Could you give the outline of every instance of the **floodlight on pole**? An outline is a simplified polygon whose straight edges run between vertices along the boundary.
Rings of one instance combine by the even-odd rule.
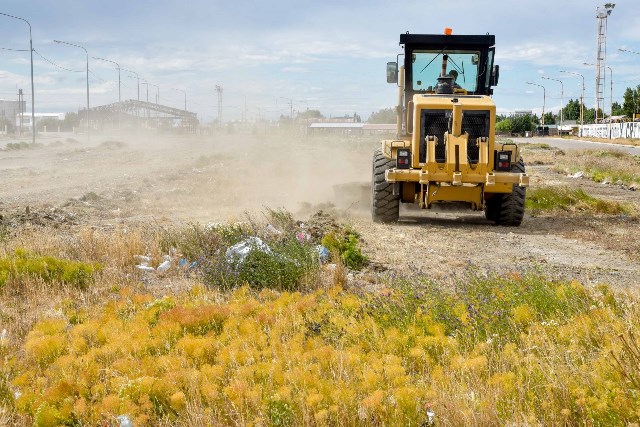
[[[580,107],[580,118],[581,126],[585,125],[584,124],[584,98],[585,82],[584,77],[582,74],[574,72],[562,70],[559,71],[559,72],[581,77],[582,79],[582,91]]]
[[[543,127],[544,125],[544,121],[546,98],[546,90],[544,86],[536,83],[530,82],[526,82],[527,84],[537,86],[542,88],[543,90],[543,99],[542,116],[541,123]],[[543,129],[543,133],[544,135],[544,131]]]
[[[544,79],[556,81],[560,83],[561,85],[561,101],[560,120],[560,125],[562,128],[563,124],[563,82],[559,79],[552,78],[543,76],[542,78]]]
[[[35,121],[34,92],[34,87],[33,64],[33,55],[32,30],[31,25],[29,21],[23,18],[16,16],[0,12],[0,15],[6,16],[12,18],[24,21],[29,27],[30,59],[31,90],[32,118],[32,141],[35,145],[36,129]],[[21,118],[23,115],[21,111]]]
[[[87,49],[80,45],[63,41],[55,40],[53,41],[60,44],[64,44],[82,49],[86,55],[86,87],[87,109],[86,113],[87,117],[87,138],[90,142],[90,121],[89,110],[90,106],[89,101],[89,58]]]

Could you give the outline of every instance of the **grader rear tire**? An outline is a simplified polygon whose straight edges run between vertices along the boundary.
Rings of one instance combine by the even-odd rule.
[[[396,222],[399,218],[399,196],[393,194],[393,184],[385,181],[385,171],[390,168],[394,167],[394,162],[384,157],[381,149],[376,149],[373,156],[372,173],[372,198],[371,211],[373,221],[379,223],[387,223]]]
[[[509,226],[520,226],[524,216],[525,204],[526,188],[514,185],[511,193],[502,195],[500,198],[495,200],[495,205],[488,204],[489,210],[486,217],[489,219],[489,215],[494,215],[492,219],[494,220],[496,225]],[[512,168],[512,172],[517,173],[525,173],[525,165],[521,158]]]

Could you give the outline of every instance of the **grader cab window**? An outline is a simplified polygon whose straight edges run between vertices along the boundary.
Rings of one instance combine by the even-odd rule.
[[[476,51],[442,50],[414,50],[412,54],[412,87],[414,91],[432,91],[437,82],[437,78],[441,75],[443,58],[446,54],[446,61],[447,65],[446,70],[447,74],[455,76],[455,83],[457,87],[467,90],[469,92],[475,92],[477,88],[480,63],[480,52]]]

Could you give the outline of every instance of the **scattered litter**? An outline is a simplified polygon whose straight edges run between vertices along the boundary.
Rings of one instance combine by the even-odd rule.
[[[258,250],[267,254],[271,254],[271,248],[258,237],[251,236],[236,244],[228,248],[225,254],[226,258],[229,263],[242,263],[253,250]]]
[[[272,235],[281,235],[282,233],[283,232],[277,229],[277,228],[270,224],[267,224],[267,226],[265,228],[266,233]]]
[[[8,336],[8,331],[6,329],[2,329],[2,331],[0,333],[0,342],[7,340]]]
[[[184,270],[190,270],[196,267],[197,265],[197,261],[194,261],[190,263],[184,258],[181,258],[179,261],[178,265]]]
[[[133,427],[134,425],[133,421],[129,415],[120,415],[116,418],[119,423],[119,427]]]
[[[309,233],[305,232],[297,232],[296,235],[297,240],[301,243],[303,243],[311,240],[311,236]]]
[[[137,266],[135,267],[144,272],[154,272],[156,271],[154,268],[144,264],[140,264],[142,265],[135,265]]]
[[[167,255],[164,256],[164,260],[155,270],[159,273],[163,273],[167,271],[171,266],[171,258]]]
[[[431,407],[431,405],[427,405],[427,412],[426,410],[427,419],[424,425],[429,427],[434,426],[435,426],[435,414]]]
[[[146,255],[134,255],[134,257],[136,260],[142,264],[144,263],[149,264],[147,263],[151,262],[151,257]]]
[[[580,178],[584,176],[584,172],[583,171],[579,171],[572,175],[569,175],[569,177],[574,178]]]
[[[618,185],[623,185],[623,182],[621,180],[617,180],[615,184]]]
[[[611,183],[607,180],[604,180],[600,183],[603,185],[607,185]]]
[[[319,257],[319,262],[324,263],[328,261],[330,254],[329,250],[325,247],[321,245],[317,245],[315,248],[317,253]]]
[[[631,187],[630,185],[628,189],[631,191],[635,191],[637,190],[637,186],[636,185],[632,185]]]

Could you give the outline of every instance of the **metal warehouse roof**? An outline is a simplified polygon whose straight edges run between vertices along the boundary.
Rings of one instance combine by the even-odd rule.
[[[362,129],[364,125],[364,123],[312,123],[311,125],[310,123],[310,128],[337,128],[358,129]]]

